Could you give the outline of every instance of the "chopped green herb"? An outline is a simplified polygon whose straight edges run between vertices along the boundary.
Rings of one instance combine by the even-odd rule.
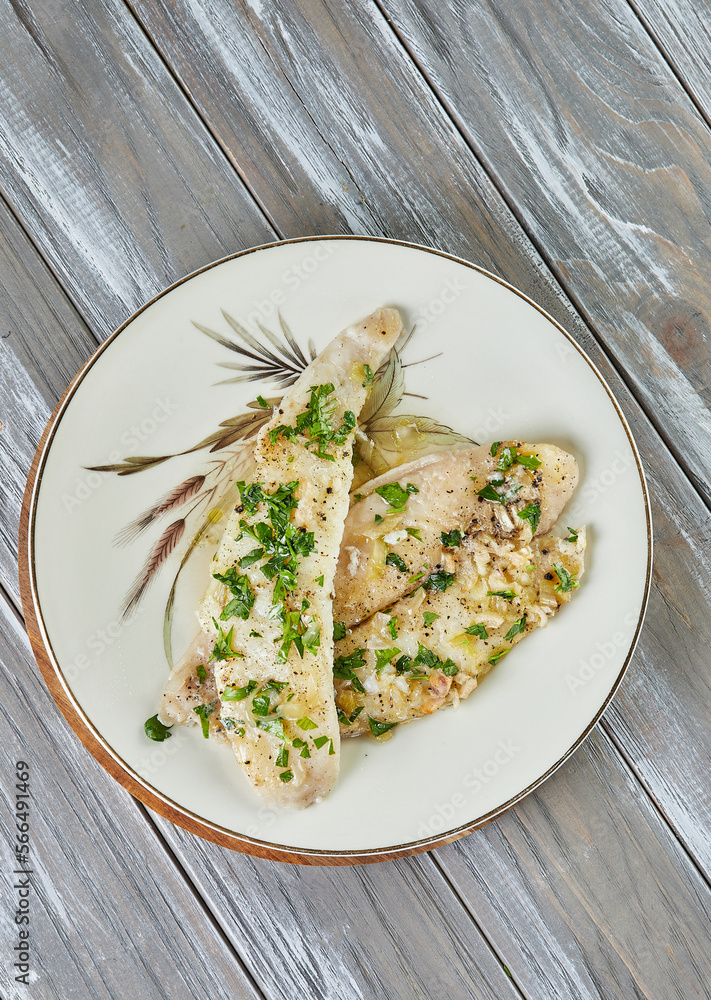
[[[261,559],[264,555],[264,548],[257,547],[239,560],[239,564],[240,568],[246,568]]]
[[[370,716],[368,716],[369,727],[374,737],[378,737],[389,731],[397,725],[397,723],[390,723],[380,722]]]
[[[323,587],[324,585],[324,576],[323,574],[316,578],[315,577],[315,581],[319,586]]]
[[[406,505],[410,494],[418,493],[419,489],[411,483],[406,484],[404,489],[398,482],[381,486],[376,488],[375,492],[384,499],[387,504],[396,510],[402,510]]]
[[[459,671],[458,666],[449,658],[442,664],[441,668],[442,672],[447,676],[455,676]]]
[[[365,693],[362,683],[354,672],[355,670],[364,666],[365,662],[363,655],[366,649],[360,648],[355,650],[347,656],[342,656],[335,658],[333,672],[335,678],[346,680],[350,681],[354,689],[360,693]]]
[[[254,696],[252,700],[252,711],[255,716],[266,716],[270,714],[271,710],[271,699],[268,692],[263,692]]]
[[[262,637],[261,633],[258,632],[254,630],[253,630],[249,632],[249,637],[257,637],[261,638]]]
[[[396,616],[392,616],[389,618],[388,627],[389,633],[392,639],[396,641],[398,632],[397,628],[397,624],[398,620]]]
[[[498,591],[487,591],[487,596],[493,596],[503,598],[509,601],[514,600],[517,596],[513,590],[509,589]]]
[[[346,635],[346,627],[345,623],[341,622],[334,621],[333,626],[333,638],[334,642],[343,639]]]
[[[488,662],[494,665],[507,653],[511,650],[507,647],[498,650],[488,658]]]
[[[284,725],[282,720],[271,720],[259,718],[255,721],[258,728],[285,742],[286,738],[284,731]]]
[[[287,767],[289,759],[289,750],[285,743],[281,748],[277,756],[275,764],[278,767]]]
[[[267,682],[264,686],[263,690],[274,690],[280,692],[286,687],[287,687],[289,682],[285,681],[277,681],[272,679]]]
[[[423,578],[426,574],[426,570],[420,573],[413,576],[409,578],[408,582],[411,583]]]
[[[366,388],[372,385],[375,375],[368,364],[364,364],[364,380],[361,385]]]
[[[312,387],[310,400],[305,411],[297,416],[295,427],[280,425],[269,432],[273,445],[280,435],[291,441],[300,436],[308,439],[308,448],[313,442],[316,446],[315,455],[330,461],[335,461],[334,456],[326,451],[329,445],[342,446],[356,424],[355,416],[350,410],[343,413],[343,423],[336,429],[332,423],[337,407],[337,401],[333,395],[335,386],[331,383]]]
[[[578,537],[579,531],[569,526],[567,528],[569,535],[565,540],[566,542],[570,542],[576,545],[578,541]]]
[[[490,501],[497,502],[501,502],[501,497],[489,483],[485,487],[477,492],[477,496]]]
[[[418,529],[407,527],[405,529],[408,535],[416,538],[417,540],[422,541],[420,530],[422,529]]]
[[[413,662],[414,665],[424,665],[432,668],[438,666],[441,662],[434,651],[428,649],[418,642],[418,652]]]
[[[390,552],[387,556],[385,561],[386,565],[392,566],[402,573],[406,573],[409,572],[408,566],[400,556],[396,553]]]
[[[478,637],[482,639],[487,639],[489,636],[486,627],[483,623],[474,623],[464,630],[466,634]]]
[[[196,667],[196,672],[198,679],[201,684],[204,683],[207,677],[207,673],[204,665],[199,663]]]
[[[256,399],[256,400],[260,407],[265,409],[269,408],[269,405],[264,399],[261,395],[258,395]]]
[[[314,738],[313,743],[316,748],[319,749],[323,746],[329,741],[329,736],[323,735],[318,737]]]
[[[302,619],[302,613],[298,611],[288,611],[284,609],[282,615],[283,626],[282,645],[277,655],[277,662],[286,662],[291,646],[294,645],[303,660],[305,649],[315,655],[316,651],[320,644],[320,627],[314,618],[306,624]]]
[[[279,773],[279,777],[282,782],[287,783],[293,779],[293,773],[291,770],[287,770]]]
[[[236,723],[232,718],[228,717],[221,717],[222,724],[226,730],[230,731],[234,731],[237,736],[245,736],[245,729],[241,726],[238,730]]]
[[[236,652],[232,649],[232,643],[234,626],[230,627],[229,631],[225,634],[221,627],[217,626],[218,630],[218,635],[208,662],[213,660],[221,661],[244,655]]]
[[[171,737],[170,727],[166,726],[158,719],[157,714],[144,722],[144,732],[149,738],[157,742],[162,742]]]
[[[504,641],[508,641],[520,634],[525,632],[527,617],[526,613],[522,617],[513,624],[504,637]]]
[[[374,650],[376,660],[375,669],[376,673],[380,672],[387,664],[391,662],[394,657],[401,652],[399,648],[394,647],[389,649]]]
[[[483,489],[477,492],[477,496],[490,501],[505,504],[510,502],[521,489],[521,485],[512,485],[504,492],[500,493],[494,488],[494,484],[499,485],[503,485],[503,480],[493,481],[487,484]]]
[[[490,453],[493,458],[495,456],[502,442],[498,441],[497,441],[493,443],[492,444]]]
[[[520,511],[518,513],[518,517],[529,522],[532,532],[535,534],[539,524],[541,515],[541,509],[538,502],[532,502]]]
[[[524,569],[524,571],[530,571],[535,570],[535,564],[533,563],[529,563]]]
[[[317,729],[318,725],[312,721],[309,717],[304,716],[295,723],[304,731],[307,731]]]
[[[431,575],[422,586],[426,592],[433,591],[443,592],[454,583],[455,575],[444,571],[440,571]]]
[[[335,755],[335,749],[332,737],[330,740],[329,738],[329,755]]]
[[[502,448],[499,457],[496,467],[497,470],[501,472],[506,472],[514,465],[517,459],[517,450],[515,446],[507,446]]]
[[[423,615],[424,624],[428,627],[432,625],[434,621],[441,616],[432,612],[424,612]]]
[[[257,687],[257,682],[251,679],[245,686],[239,687],[232,685],[227,685],[224,689],[221,696],[223,701],[241,701],[248,697]]]
[[[292,740],[292,744],[295,748],[300,749],[300,756],[303,758],[310,758],[310,752],[307,743],[303,740],[298,737]]]
[[[244,621],[248,618],[255,600],[254,594],[247,576],[239,574],[233,565],[225,574],[213,574],[213,578],[224,584],[234,597],[225,607],[220,616],[220,621],[225,621],[231,617],[238,617]],[[254,554],[255,549],[250,555]]]
[[[360,502],[363,500],[364,496],[362,493],[358,493],[353,495],[353,498],[356,503]]]
[[[375,524],[379,524],[383,522],[385,520],[384,519],[381,515],[376,513],[374,517],[374,522]]]
[[[208,705],[203,704],[194,708],[193,707],[193,712],[199,717],[202,730],[202,734],[205,739],[209,739],[209,719],[215,707],[216,703]]]
[[[530,470],[535,470],[542,464],[540,459],[534,455],[519,455],[517,460],[519,464]]]
[[[461,546],[461,533],[459,529],[454,529],[450,532],[441,532],[440,538],[443,544],[448,547],[457,547]]]
[[[579,583],[575,581],[574,577],[560,564],[553,564],[553,569],[561,582],[556,586],[555,591],[565,593],[571,592],[574,589],[579,587]]]
[[[412,669],[413,659],[407,655],[403,655],[395,663],[396,670],[398,674],[404,673]]]

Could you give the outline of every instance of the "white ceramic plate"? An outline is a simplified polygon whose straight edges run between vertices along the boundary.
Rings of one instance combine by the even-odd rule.
[[[479,826],[527,794],[557,767],[589,732],[619,683],[636,641],[646,604],[651,556],[650,518],[644,480],[631,434],[605,382],[567,334],[522,294],[473,266],[440,253],[401,243],[345,237],[292,241],[241,253],[185,279],[151,302],[104,344],[70,388],[41,450],[31,493],[28,566],[37,623],[51,666],[50,687],[84,741],[116,777],[151,805],[196,832],[244,851],[348,862],[416,852]],[[561,523],[589,526],[588,567],[579,593],[546,630],[536,632],[499,665],[466,703],[398,731],[386,745],[366,739],[344,741],[341,778],[328,800],[302,812],[272,810],[253,794],[227,749],[202,738],[199,729],[180,732],[161,745],[144,736],[143,721],[156,712],[168,670],[163,641],[164,609],[189,542],[217,502],[204,492],[229,471],[224,460],[245,446],[236,440],[215,451],[189,449],[216,434],[240,433],[240,420],[255,397],[280,395],[266,360],[242,341],[222,311],[246,328],[258,344],[278,355],[260,325],[285,345],[278,310],[306,356],[310,340],[318,351],[342,329],[382,305],[396,306],[415,332],[402,354],[406,393],[396,411],[426,415],[480,442],[511,438],[557,443],[579,458],[582,482]],[[189,559],[179,578],[172,633],[173,650],[178,656],[195,631],[194,606],[204,586],[211,547],[203,543]],[[167,510],[126,545],[115,542],[123,529],[177,487],[193,480],[185,501]],[[121,606],[161,538],[169,551],[131,617],[122,621]],[[86,467],[118,465],[134,457],[170,457],[128,476]],[[246,374],[223,363],[255,366],[258,381],[217,383]],[[222,344],[197,327],[220,334]],[[236,346],[257,356],[246,360]]]

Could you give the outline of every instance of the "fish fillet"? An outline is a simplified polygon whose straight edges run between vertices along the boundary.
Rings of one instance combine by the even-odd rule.
[[[355,419],[365,401],[368,369],[374,373],[403,330],[398,312],[383,308],[338,336],[306,369],[282,399],[278,409],[257,436],[253,481],[241,488],[241,503],[230,518],[212,567],[213,581],[198,612],[204,634],[196,640],[192,665],[184,657],[171,676],[161,707],[160,720],[169,725],[188,710],[175,696],[196,675],[198,662],[206,669],[202,682],[197,676],[199,695],[213,698],[192,709],[209,729],[221,728],[243,770],[256,790],[273,804],[304,807],[328,794],[338,775],[340,748],[333,687],[333,583],[353,472],[351,458]]]

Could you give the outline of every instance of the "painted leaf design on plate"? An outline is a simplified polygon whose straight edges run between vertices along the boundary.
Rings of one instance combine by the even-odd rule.
[[[400,403],[404,394],[405,386],[402,364],[398,352],[393,348],[385,362],[381,365],[376,374],[369,395],[361,412],[359,423],[364,429],[375,416],[385,416],[391,413]]]
[[[205,481],[205,475],[197,475],[189,478],[159,499],[156,504],[146,510],[131,522],[118,533],[115,540],[116,544],[123,546],[131,542],[150,526],[155,521],[164,514],[184,504],[194,497],[201,489]]]

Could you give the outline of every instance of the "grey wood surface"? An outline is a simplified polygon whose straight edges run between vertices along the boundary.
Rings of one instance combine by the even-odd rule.
[[[705,119],[703,20],[686,4],[692,44],[684,46],[672,4],[642,4],[645,25],[622,3],[576,5],[577,19],[543,0],[507,4],[322,2],[229,4],[220,0],[118,3],[4,2],[0,73],[1,285],[0,395],[2,648],[4,834],[10,842],[13,758],[32,753],[35,861],[41,874],[31,987],[11,983],[9,935],[0,958],[0,995],[40,997],[241,996],[285,997],[705,997],[711,980],[708,943],[711,787],[708,595],[710,587],[705,253],[710,140]],[[359,869],[303,869],[245,858],[197,839],[137,805],[97,767],[62,721],[31,664],[16,612],[16,528],[23,482],[46,415],[92,346],[166,283],[224,253],[281,236],[334,231],[382,234],[428,243],[473,259],[515,283],[561,320],[603,369],[631,422],[649,472],[657,540],[653,595],[638,652],[605,721],[574,758],[529,799],[489,827],[431,855]]]

